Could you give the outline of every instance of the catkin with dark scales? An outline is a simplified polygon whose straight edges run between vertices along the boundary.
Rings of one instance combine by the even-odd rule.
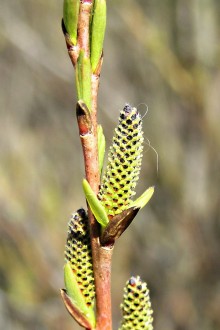
[[[65,250],[65,256],[66,260],[70,263],[72,269],[75,274],[78,285],[81,290],[86,302],[88,306],[92,305],[94,302],[95,292],[93,271],[92,262],[92,256],[90,240],[89,234],[88,219],[87,215],[84,209],[79,209],[76,213],[72,214],[71,218],[68,225],[68,235]]]
[[[131,277],[129,281],[127,281],[124,291],[123,303],[121,305],[123,315],[123,319],[119,330],[153,330],[153,324],[152,326],[153,319],[152,314],[153,312],[151,308],[151,304],[149,295],[149,291],[145,282],[142,282],[139,276],[135,277]]]
[[[135,194],[134,188],[135,189],[139,176],[141,166],[143,150],[143,140],[142,122],[141,117],[136,108],[133,108],[127,103],[120,113],[118,126],[116,127],[113,139],[112,145],[110,148],[108,156],[108,163],[101,183],[101,187],[98,196],[107,213],[110,218],[128,208],[132,198]]]

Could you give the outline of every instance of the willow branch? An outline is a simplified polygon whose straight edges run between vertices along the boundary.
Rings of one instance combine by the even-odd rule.
[[[99,226],[90,209],[88,211],[90,226],[94,276],[95,280],[96,294],[96,307],[97,317],[96,330],[112,330],[111,301],[111,263],[112,249],[101,247],[99,239]],[[85,171],[86,178],[94,192],[98,194],[100,182],[100,178],[98,158],[97,131],[97,100],[100,74],[102,62],[102,57],[98,66],[96,72],[92,74],[91,81],[91,88],[92,102],[90,115],[84,113],[84,120],[78,120],[79,129],[83,152],[84,157]],[[78,27],[78,46],[85,51],[85,56],[90,56],[89,51],[89,27],[92,2],[85,1],[84,3],[81,3]]]

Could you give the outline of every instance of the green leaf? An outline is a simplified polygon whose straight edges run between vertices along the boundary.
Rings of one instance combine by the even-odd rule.
[[[96,68],[97,67],[101,57],[105,32],[106,24],[106,0],[95,0],[93,18],[91,32],[91,58],[92,72],[95,72]]]
[[[80,0],[64,0],[63,5],[63,19],[66,30],[68,32],[70,39],[74,46],[77,42],[77,29],[79,12]]]
[[[129,209],[131,207],[137,208],[141,208],[140,209],[142,208],[148,203],[152,196],[154,192],[154,187],[152,187],[154,186],[150,187],[138,198],[129,205]]]
[[[81,50],[78,57],[76,67],[76,82],[77,94],[78,100],[83,100],[83,101],[91,112],[91,66],[89,58],[88,59],[85,55],[85,51]]]
[[[68,295],[71,300],[72,303],[86,318],[89,321],[93,328],[95,327],[95,315],[94,311],[92,307],[88,307],[83,296],[81,291],[79,287],[73,271],[69,262],[67,262],[64,267],[64,277],[65,287]]]
[[[103,129],[101,125],[98,125],[98,153],[99,165],[99,169],[100,175],[102,172],[103,165],[105,153],[105,147],[106,143],[105,138],[103,131]]]
[[[88,182],[85,178],[83,181],[83,187],[86,198],[91,209],[96,219],[104,229],[106,227],[109,221],[105,209],[102,205],[100,201],[98,199],[96,195],[93,191]]]

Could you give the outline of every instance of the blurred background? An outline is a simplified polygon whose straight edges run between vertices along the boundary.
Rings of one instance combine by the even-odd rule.
[[[108,0],[108,22],[104,52],[104,60],[99,97],[99,121],[103,126],[109,147],[119,111],[127,101],[137,107],[143,115],[148,111],[144,118],[145,148],[140,182],[137,189],[137,195],[151,185],[156,185],[156,191],[149,205],[139,213],[136,219],[116,245],[114,252],[112,290],[114,329],[118,328],[121,316],[119,306],[122,299],[124,283],[132,275],[140,275],[142,279],[148,282],[154,311],[155,330],[220,330],[220,167],[220,110],[220,0],[214,0],[153,0]],[[12,0],[0,2],[0,191],[0,328],[9,330],[32,329],[79,329],[65,310],[58,291],[63,287],[64,246],[68,219],[73,211],[85,205],[81,184],[84,173],[82,155],[74,111],[76,99],[73,70],[67,52],[60,25],[62,14],[62,1],[46,0]],[[160,165],[157,171],[157,153]]]

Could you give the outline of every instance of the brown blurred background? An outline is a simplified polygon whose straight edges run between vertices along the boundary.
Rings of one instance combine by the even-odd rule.
[[[156,185],[155,195],[147,207],[139,213],[136,220],[116,245],[114,253],[112,291],[113,295],[114,329],[118,328],[120,317],[119,305],[121,301],[125,282],[132,275],[140,275],[149,285],[154,310],[155,330],[220,330],[220,197],[219,193],[220,173],[220,45],[220,0],[168,0],[164,1],[142,0],[108,1],[108,22],[104,52],[104,59],[99,98],[99,122],[103,125],[109,147],[119,111],[126,101],[139,108],[143,116],[148,111],[144,118],[145,150],[138,195],[149,185]],[[74,111],[76,100],[72,67],[67,54],[60,26],[62,11],[62,1],[46,0],[0,0],[0,107],[1,111],[0,126],[0,329],[14,330],[27,329],[78,329],[65,310],[59,295],[59,290],[63,285],[63,255],[67,224],[70,214],[85,203],[81,187],[84,170]],[[159,155],[159,168],[157,172],[157,155],[149,146],[148,139]]]

